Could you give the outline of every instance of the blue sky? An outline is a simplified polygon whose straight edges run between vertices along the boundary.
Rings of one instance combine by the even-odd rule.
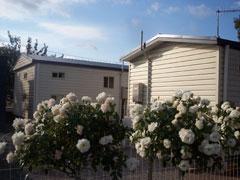
[[[125,54],[140,44],[140,31],[144,30],[144,41],[159,33],[174,34],[197,35],[212,36],[216,35],[216,9],[231,9],[240,8],[240,0],[0,0],[0,42],[7,41],[7,30],[9,30],[14,34],[22,37],[23,47],[29,35],[34,39],[38,39],[40,43],[46,43],[49,47],[49,53],[57,52],[59,56],[62,52],[67,57],[84,57],[95,60],[110,62],[118,62],[121,56]],[[223,38],[236,40],[236,32],[233,26],[233,18],[238,17],[240,13],[234,13],[221,15],[220,20],[220,36]]]

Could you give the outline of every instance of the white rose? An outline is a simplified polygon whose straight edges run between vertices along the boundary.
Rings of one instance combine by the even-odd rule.
[[[105,103],[110,105],[111,103],[113,105],[115,100],[114,97],[107,97],[105,101]]]
[[[61,108],[61,105],[56,105],[52,106],[51,110],[53,115],[55,116],[59,114],[60,113],[59,109]]]
[[[99,96],[96,97],[96,101],[100,104],[104,103],[107,97],[107,94],[104,92],[101,93],[97,95]]]
[[[156,157],[159,159],[162,159],[162,155],[161,151],[159,151],[156,153]]]
[[[240,132],[239,131],[235,131],[234,134],[234,136],[237,138],[235,139],[239,139],[240,137]]]
[[[176,91],[174,96],[178,98],[181,98],[183,94],[183,90],[178,90]]]
[[[101,137],[99,141],[100,144],[102,145],[106,145],[112,143],[113,139],[112,135],[108,135],[108,136]]]
[[[62,105],[68,102],[68,99],[65,97],[63,97],[60,101],[61,106]]]
[[[182,141],[183,142],[187,144],[193,144],[193,143],[195,139],[195,135],[191,129],[187,129],[183,128],[179,131],[179,136]]]
[[[229,108],[231,107],[230,103],[226,101],[227,102],[224,102],[221,106],[221,108],[225,111]]]
[[[41,103],[40,102],[37,106],[37,111],[41,112],[42,111],[44,110],[44,105]]]
[[[5,150],[7,143],[5,142],[0,142],[0,154],[3,154]]]
[[[177,106],[177,110],[178,110],[180,114],[185,114],[187,111],[186,105],[185,107],[184,104],[182,102]]]
[[[209,140],[212,142],[218,142],[219,141],[221,137],[219,133],[216,131],[215,131],[211,133],[209,137]]]
[[[190,168],[190,164],[188,160],[181,160],[179,165],[177,166],[181,169],[179,170],[186,171]]]
[[[233,138],[229,138],[227,141],[227,145],[230,147],[235,147],[236,143],[237,143],[235,139]]]
[[[203,129],[204,125],[203,120],[201,118],[200,120],[196,120],[195,125],[199,130]]]
[[[80,99],[85,103],[91,103],[92,100],[91,97],[87,96],[84,96]]]
[[[6,159],[9,164],[14,162],[15,156],[16,155],[12,152],[9,152],[6,157]]]
[[[108,103],[104,103],[102,104],[101,105],[101,109],[103,113],[105,113],[109,111],[110,111],[110,105]]]
[[[217,106],[213,106],[212,108],[211,106],[211,113],[215,115],[219,114],[218,113],[218,107]]]
[[[230,118],[239,118],[240,116],[240,112],[237,110],[232,110],[230,114],[229,115]]]
[[[145,137],[141,139],[140,138],[140,143],[143,147],[147,148],[150,144],[151,142],[151,138],[149,137]]]
[[[187,101],[191,98],[193,97],[193,93],[189,91],[187,91],[183,93],[181,100],[186,101]]]
[[[176,100],[174,101],[172,106],[175,108],[179,105],[179,100]]]
[[[25,126],[25,127],[24,131],[26,135],[31,135],[33,133],[34,129],[34,125],[31,123],[27,123]]]
[[[78,125],[75,127],[77,134],[82,135],[83,130],[83,126],[79,125]]]
[[[164,110],[164,107],[160,101],[154,101],[151,106],[151,110],[154,111],[160,111]]]
[[[213,144],[208,144],[204,145],[203,149],[203,153],[209,156],[214,154],[214,148]]]
[[[52,98],[48,100],[48,108],[50,108],[54,106],[56,102],[55,99]]]
[[[178,120],[176,119],[172,120],[171,122],[175,127],[178,123]]]
[[[129,158],[129,160],[128,158],[126,162],[127,168],[131,171],[132,171],[136,170],[139,164],[139,160],[138,160],[135,158]]]
[[[171,146],[171,141],[168,139],[164,139],[163,142],[164,147],[167,149],[169,149]]]
[[[136,104],[131,108],[130,115],[132,117],[134,117],[138,115],[142,115],[143,113],[144,108],[143,107],[141,104]]]
[[[63,117],[65,116],[63,116],[59,114],[59,115],[54,116],[53,119],[56,123],[58,123],[65,118]]]
[[[37,121],[39,121],[41,117],[38,111],[35,111],[33,115],[34,119]]]
[[[13,126],[15,130],[20,130],[24,128],[25,124],[25,120],[20,118],[16,118],[13,122],[12,126]]]
[[[83,153],[87,152],[90,148],[90,144],[89,140],[85,139],[79,139],[77,145],[76,146],[78,150],[82,153]]]
[[[66,95],[66,98],[71,102],[77,102],[77,97],[74,93],[70,92],[70,93]]]
[[[70,107],[70,103],[68,102],[62,105],[62,106],[59,110],[60,114],[64,115],[68,110]]]
[[[12,135],[12,141],[15,146],[18,146],[23,144],[25,136],[23,132],[20,131],[15,133]]]
[[[148,125],[148,131],[151,132],[152,132],[157,128],[158,124],[157,122],[152,122],[152,123]]]

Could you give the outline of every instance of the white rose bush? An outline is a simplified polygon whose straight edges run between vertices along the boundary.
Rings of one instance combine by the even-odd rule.
[[[74,93],[70,93],[63,98],[58,105],[53,99],[44,101],[37,106],[37,110],[34,114],[33,120],[19,119],[14,120],[13,125],[15,132],[12,137],[12,141],[16,151],[10,152],[6,158],[9,163],[14,162],[18,163],[24,168],[31,170],[41,169],[46,170],[56,169],[67,174],[71,177],[79,177],[82,171],[87,168],[91,168],[96,171],[100,168],[110,173],[111,179],[116,179],[120,178],[123,169],[126,165],[126,156],[121,148],[121,144],[127,134],[128,129],[122,123],[114,109],[114,98],[104,93],[99,94],[96,99],[98,103],[92,103],[91,97],[83,96],[80,101]],[[132,169],[134,163],[130,163]]]
[[[231,149],[239,149],[240,131],[240,113],[239,108],[234,108],[229,105],[231,104],[226,103],[220,108],[217,106],[211,107],[210,102],[206,99],[202,99],[199,97],[195,97],[192,92],[186,91],[187,92],[178,91],[171,99],[163,102],[158,100],[153,101],[150,106],[144,108],[141,104],[137,104],[131,109],[132,126],[133,130],[130,137],[130,140],[135,146],[137,154],[143,158],[147,159],[151,162],[149,165],[149,174],[148,179],[151,179],[152,164],[153,160],[157,158],[161,160],[164,165],[170,164],[178,167],[182,175],[192,167],[207,171],[208,168],[222,168],[225,152],[233,151]]]

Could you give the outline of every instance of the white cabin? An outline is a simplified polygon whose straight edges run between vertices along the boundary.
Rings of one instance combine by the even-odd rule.
[[[153,99],[159,98],[160,100],[169,99],[178,89],[192,91],[194,94],[210,100],[213,105],[225,100],[233,102],[237,105],[240,105],[240,43],[215,37],[184,36],[178,35],[158,34],[143,44],[142,48],[139,46],[121,58],[121,60],[129,62],[128,97],[128,106],[130,107],[136,103],[148,104]]]
[[[128,67],[124,65],[98,62],[51,57],[46,56],[28,55],[22,54],[17,63],[14,69],[15,73],[14,98],[14,111],[15,115],[27,118],[31,118],[33,113],[35,110],[38,103],[44,100],[52,98],[59,100],[65,95],[70,92],[75,93],[80,98],[83,96],[90,96],[94,101],[96,96],[103,91],[112,96],[115,97],[116,107],[117,112],[124,116],[126,111],[127,101],[128,70]]]

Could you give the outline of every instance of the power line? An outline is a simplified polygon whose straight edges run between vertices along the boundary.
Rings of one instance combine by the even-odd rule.
[[[227,9],[223,10],[218,10],[216,11],[217,15],[217,37],[220,37],[220,34],[219,36],[220,32],[220,14],[229,13],[231,13],[240,12],[240,9]]]

